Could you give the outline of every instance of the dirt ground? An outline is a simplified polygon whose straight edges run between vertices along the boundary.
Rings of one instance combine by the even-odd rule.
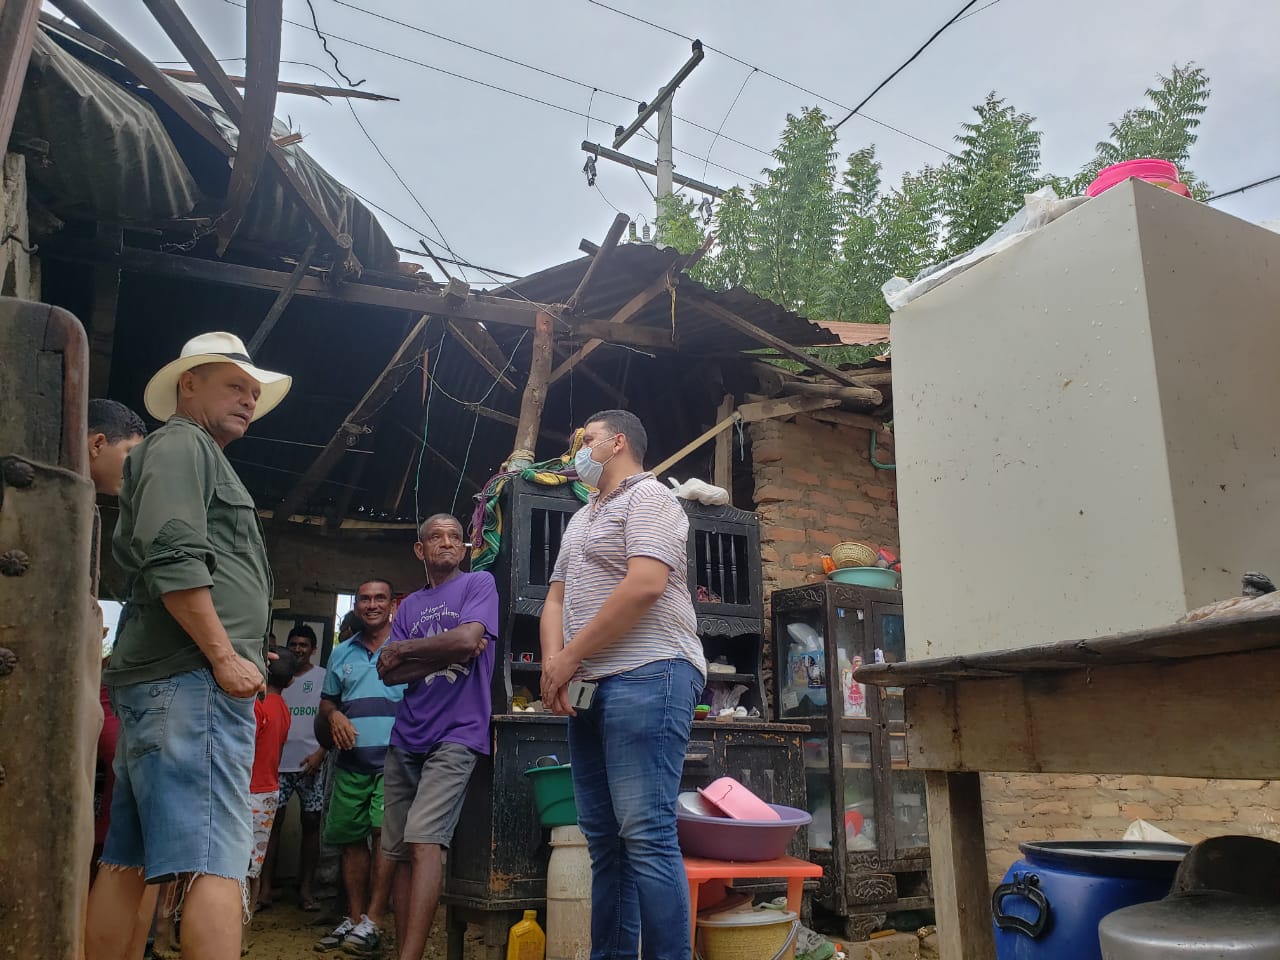
[[[303,958],[327,956],[336,959],[348,956],[340,951],[318,954],[314,952],[314,943],[333,928],[339,922],[328,909],[318,914],[301,912],[291,896],[283,902],[277,902],[268,910],[256,916],[250,929],[250,948],[246,960],[299,960]],[[424,956],[428,960],[445,960],[444,910],[443,906],[437,914]],[[481,960],[482,956],[478,930],[472,928],[468,932],[464,960]],[[383,958],[394,958],[393,936],[389,934],[384,940]],[[394,918],[388,916],[388,925],[394,927]]]

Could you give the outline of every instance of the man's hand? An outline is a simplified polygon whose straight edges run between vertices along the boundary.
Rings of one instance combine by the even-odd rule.
[[[567,686],[580,666],[580,661],[570,645],[545,660],[542,665],[541,680],[542,703],[558,715],[576,715],[569,703],[567,695]]]
[[[330,730],[335,747],[341,750],[353,750],[356,744],[357,734],[353,725],[344,714],[334,711],[330,716]]]
[[[305,775],[309,775],[315,773],[324,762],[326,751],[324,747],[320,747],[305,759],[301,773]]]
[[[403,661],[402,650],[396,649],[401,645],[393,643],[384,643],[380,651],[377,666],[379,677],[385,681],[386,675],[400,665]]]
[[[239,655],[235,655],[220,660],[212,665],[212,670],[215,680],[223,691],[234,697],[247,698],[265,691],[266,687],[261,671],[254,663]]]

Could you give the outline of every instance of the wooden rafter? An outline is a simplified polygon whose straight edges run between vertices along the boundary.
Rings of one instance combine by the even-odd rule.
[[[611,317],[609,322],[617,324],[631,323],[652,300],[668,289],[670,281],[668,273],[664,273],[658,277],[644,290],[634,296]],[[549,384],[553,384],[566,375],[590,356],[595,350],[604,345],[604,341],[599,339],[591,339],[556,367],[550,376]]]
[[[502,349],[483,326],[456,321],[451,319],[447,324],[447,328],[452,337],[476,360],[485,371],[507,390],[514,392],[518,389],[516,385],[503,371],[507,368],[509,361],[503,354]]]
[[[218,255],[224,254],[247,209],[270,145],[279,77],[283,0],[248,0],[246,7],[246,81],[235,160],[227,192],[227,209],[217,222]]]
[[[714,234],[707,237],[700,249],[674,262],[671,267],[658,276],[643,290],[634,296],[609,319],[614,323],[631,323],[640,313],[653,299],[672,288],[681,274],[701,260],[709,251],[714,241]],[[587,359],[595,350],[604,345],[604,340],[594,339],[589,341],[553,370],[549,384],[553,384]],[[593,255],[592,267],[597,261],[603,248],[597,248],[592,244]],[[583,240],[580,246],[585,248],[589,241]]]
[[[579,375],[584,377],[604,393],[612,398],[622,407],[626,406],[625,394],[618,386],[610,382],[587,366],[580,364],[573,370]],[[557,355],[573,354],[572,350],[562,349],[557,344]]]
[[[536,443],[546,399],[554,347],[553,316],[543,313],[538,316],[534,332],[530,369],[522,397],[513,450],[508,462],[535,458]]]
[[[398,101],[399,98],[367,91],[341,87],[284,81],[277,81],[276,88],[278,93],[299,95],[322,99],[330,97],[357,99],[372,101]],[[160,71],[173,79],[191,82],[200,82],[199,76],[195,71],[169,68]],[[228,74],[227,79],[236,87],[244,87],[247,81],[245,77]]]
[[[230,119],[243,132],[245,121],[245,102],[198,33],[174,0],[143,0],[147,7]],[[357,273],[361,266],[351,251],[351,237],[336,227],[318,200],[301,180],[281,148],[270,142],[266,146],[267,154],[288,195],[299,205],[321,235],[327,238],[329,244],[345,258],[349,269]],[[149,71],[171,88],[173,83],[148,61]],[[83,0],[60,0],[59,4],[66,11],[66,4],[83,7]],[[109,42],[121,50],[115,40],[104,37]],[[274,99],[274,76],[271,93]]]
[[[312,464],[276,508],[272,521],[273,526],[282,525],[300,507],[315,488],[327,478],[348,447],[348,439],[355,435],[360,426],[393,395],[404,379],[391,376],[420,351],[428,321],[423,315],[412,327],[382,371],[377,375],[361,399],[346,417]]]
[[[602,244],[594,254],[577,287],[566,302],[565,314],[571,316],[577,313],[582,300],[596,275],[603,267],[615,249],[630,219],[627,215],[619,213],[615,218]]]
[[[300,283],[307,273],[317,249],[317,240],[313,237],[286,283],[279,291],[275,300],[250,340],[247,348],[250,355],[254,355],[271,332],[294,295]]]
[[[8,143],[19,99],[23,86],[40,12],[41,0],[0,0],[0,146]]]
[[[699,309],[762,344],[773,348],[799,362],[817,370],[838,383],[851,387],[866,387],[858,379],[806,353],[801,349],[753,324],[707,297],[697,294],[687,294],[685,300],[691,302]]]

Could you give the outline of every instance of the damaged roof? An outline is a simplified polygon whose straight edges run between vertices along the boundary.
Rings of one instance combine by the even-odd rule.
[[[14,124],[10,148],[26,155],[29,188],[35,200],[61,219],[98,221],[168,233],[191,241],[213,230],[213,221],[223,212],[231,170],[229,162],[191,129],[116,60],[43,22],[36,37]],[[296,173],[332,221],[352,237],[354,254],[369,268],[392,269],[399,259],[391,241],[369,209],[352,192],[328,174],[298,145],[281,146]],[[266,247],[275,255],[296,257],[308,246],[312,231],[299,206],[287,197],[274,170],[265,167],[231,245]],[[238,130],[200,85],[173,81],[207,115],[232,147]],[[274,134],[281,137],[290,131],[277,120]]]
[[[762,342],[728,325],[698,305],[699,298],[715,303],[765,332],[796,346],[837,345],[835,334],[776,303],[737,287],[721,293],[684,274],[679,274],[673,294],[660,294],[641,309],[631,322],[638,325],[674,329],[675,344],[682,353],[717,355],[762,349]],[[581,315],[606,319],[677,264],[683,256],[673,248],[657,248],[648,244],[620,244],[594,275],[580,306]],[[590,255],[549,268],[491,291],[492,295],[528,299],[543,303],[563,303],[573,294],[592,260]]]

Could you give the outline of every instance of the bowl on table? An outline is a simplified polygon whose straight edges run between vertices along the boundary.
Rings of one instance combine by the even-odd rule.
[[[681,849],[685,855],[723,861],[757,862],[776,859],[785,855],[787,847],[796,831],[812,822],[812,816],[805,811],[784,805],[769,804],[780,819],[763,821],[735,819],[721,816],[702,816],[677,807],[677,830]]]

